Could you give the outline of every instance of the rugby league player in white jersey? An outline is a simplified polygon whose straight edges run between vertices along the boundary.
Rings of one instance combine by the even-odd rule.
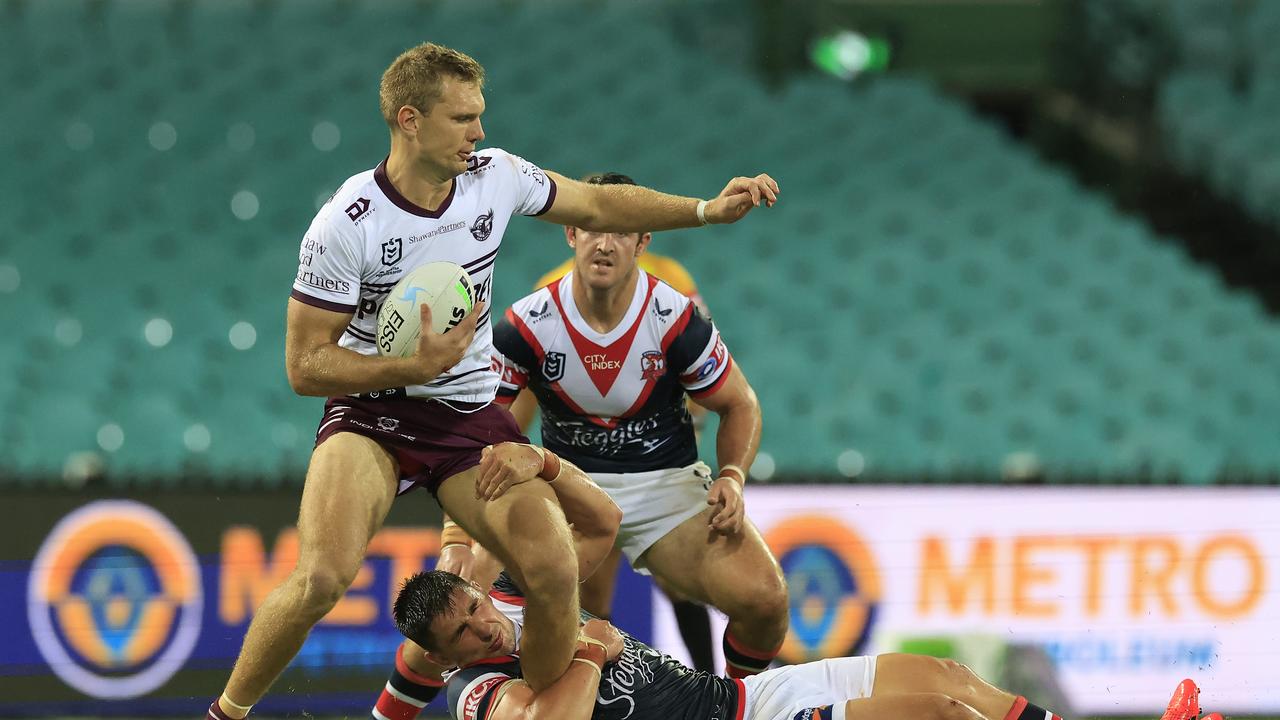
[[[484,71],[475,59],[429,42],[406,51],[383,73],[379,105],[390,130],[390,154],[375,168],[350,177],[318,213],[302,242],[299,270],[288,305],[285,355],[289,383],[298,394],[330,398],[318,432],[298,516],[300,544],[298,565],[256,611],[224,694],[209,707],[208,718],[243,718],[297,653],[311,628],[334,606],[361,568],[369,539],[378,531],[396,494],[420,485],[433,492],[448,514],[475,539],[496,554],[527,595],[531,629],[523,637],[524,676],[533,688],[546,688],[564,673],[571,661],[578,632],[578,563],[565,517],[549,483],[523,483],[493,501],[479,497],[476,485],[481,476],[499,477],[533,463],[545,478],[563,471],[558,457],[527,445],[480,459],[483,448],[505,442],[525,443],[509,412],[492,404],[500,376],[491,366],[492,344],[487,303],[494,262],[510,217],[521,214],[599,232],[634,232],[736,222],[756,206],[775,203],[779,186],[766,175],[734,178],[711,200],[671,196],[641,187],[588,185],[565,178],[496,148],[481,150]],[[415,266],[441,260],[456,262],[470,272],[478,300],[472,312],[447,334],[431,333],[429,311],[422,307],[423,335],[411,357],[380,357],[375,346],[377,308],[396,281]]]

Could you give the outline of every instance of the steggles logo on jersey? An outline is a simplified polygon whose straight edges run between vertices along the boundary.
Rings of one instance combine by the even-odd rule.
[[[483,242],[490,238],[493,228],[493,222],[494,212],[491,207],[488,212],[478,216],[471,226],[470,231],[476,241]]]
[[[371,203],[369,199],[361,197],[346,208],[346,213],[353,223],[357,223],[369,211]]]
[[[394,265],[402,259],[403,238],[393,238],[381,244],[382,252],[382,263],[387,266]]]
[[[562,378],[565,370],[565,354],[560,352],[548,352],[543,362],[542,373],[547,382],[556,382]]]
[[[661,378],[666,372],[665,355],[660,351],[652,350],[644,352],[641,358],[641,379],[647,381],[655,381]]]

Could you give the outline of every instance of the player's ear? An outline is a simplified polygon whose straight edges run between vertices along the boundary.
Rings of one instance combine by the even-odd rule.
[[[574,227],[570,226],[565,226],[565,235],[567,244],[571,248],[576,249],[576,232]]]
[[[419,112],[411,106],[406,105],[401,107],[398,111],[396,116],[397,124],[400,130],[410,136],[416,136],[418,129],[418,120]]]
[[[651,233],[646,232],[641,234],[638,240],[635,254],[638,257],[647,251],[647,249],[652,239]]]
[[[452,668],[456,666],[456,663],[449,659],[444,657],[436,652],[424,649],[423,651],[424,655],[428,661],[442,668]]]

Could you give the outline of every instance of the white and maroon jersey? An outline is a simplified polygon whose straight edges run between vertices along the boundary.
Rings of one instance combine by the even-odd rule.
[[[556,183],[537,166],[495,147],[473,153],[467,171],[455,178],[448,195],[435,212],[416,206],[398,192],[387,177],[385,160],[375,168],[349,178],[317,214],[302,241],[299,268],[291,296],[302,303],[353,316],[338,345],[365,355],[376,355],[377,314],[385,298],[402,275],[428,262],[449,261],[460,265],[470,274],[476,302],[488,300],[495,262],[509,219],[515,214],[535,216],[546,212],[555,201]],[[409,396],[438,397],[471,402],[487,402],[494,397],[499,375],[492,367],[492,329],[487,312],[479,319],[475,336],[463,360],[430,383],[403,389]]]
[[[687,466],[698,459],[693,425],[684,401],[686,393],[696,398],[714,393],[728,378],[732,360],[715,326],[681,293],[642,270],[628,311],[615,329],[598,334],[583,319],[572,297],[571,273],[513,304],[494,330],[495,367],[501,363],[502,375],[497,401],[510,403],[526,385],[536,394],[542,413],[542,444],[589,472],[630,473]]]

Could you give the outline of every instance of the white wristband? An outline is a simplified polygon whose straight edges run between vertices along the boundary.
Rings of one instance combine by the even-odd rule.
[[[727,464],[720,467],[718,477],[725,477],[726,470],[727,471],[735,472],[741,479],[741,483],[745,484],[747,477],[746,472],[739,466],[732,464]]]
[[[705,215],[706,208],[708,204],[708,200],[699,200],[699,201],[696,207],[696,215],[700,225],[706,225],[708,222]]]

